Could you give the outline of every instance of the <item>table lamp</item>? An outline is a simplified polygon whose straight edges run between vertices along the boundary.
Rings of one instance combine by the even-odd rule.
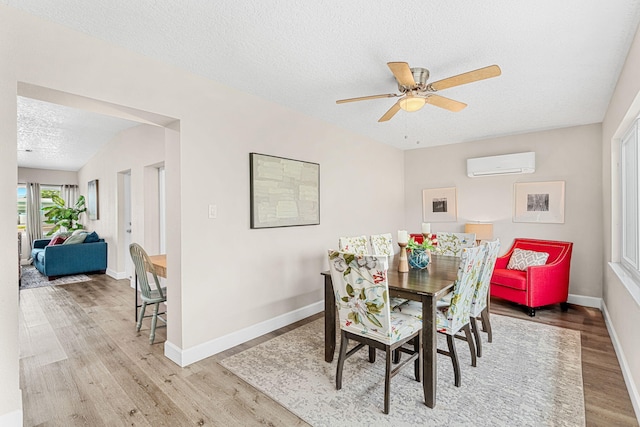
[[[478,243],[482,240],[493,240],[493,223],[466,223],[465,226],[465,233],[475,233],[476,237],[476,243]]]

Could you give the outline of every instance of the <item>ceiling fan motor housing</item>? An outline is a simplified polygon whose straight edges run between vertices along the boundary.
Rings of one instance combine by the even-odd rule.
[[[412,88],[408,88],[404,87],[398,83],[398,90],[404,93],[410,90],[424,90],[426,87],[426,83],[428,79],[430,74],[428,69],[419,67],[415,67],[410,69],[412,73],[416,85]]]

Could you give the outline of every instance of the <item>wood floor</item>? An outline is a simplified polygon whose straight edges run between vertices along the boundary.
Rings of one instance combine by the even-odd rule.
[[[203,426],[248,426],[252,425],[293,426],[307,424],[278,404],[220,366],[217,361],[288,331],[319,316],[315,316],[184,368],[179,367],[163,356],[166,328],[157,329],[155,345],[148,345],[149,319],[139,334],[135,330],[133,306],[134,294],[127,281],[116,281],[105,275],[94,275],[89,282],[39,288],[20,291],[21,386],[23,394],[24,426]],[[598,310],[572,306],[568,313],[562,313],[558,307],[539,310],[531,320],[582,331],[582,358],[587,426],[638,426],[617,360],[601,314]],[[521,308],[502,301],[492,301],[492,312],[529,319]]]

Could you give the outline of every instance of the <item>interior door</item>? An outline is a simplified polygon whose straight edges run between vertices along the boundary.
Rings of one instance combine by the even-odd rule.
[[[133,279],[133,265],[131,257],[129,255],[129,247],[132,242],[132,227],[131,204],[131,172],[123,173],[123,217],[125,260],[125,270],[127,278]]]

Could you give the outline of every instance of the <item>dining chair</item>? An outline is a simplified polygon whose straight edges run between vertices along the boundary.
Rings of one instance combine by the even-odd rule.
[[[476,246],[476,237],[475,233],[461,233],[440,232],[436,233],[438,251],[439,254],[449,256],[460,256],[462,249]]]
[[[489,304],[488,306],[489,291],[491,279],[500,248],[500,241],[497,239],[493,241],[483,241],[481,244],[485,246],[485,255],[471,305],[471,314],[470,319],[471,325],[471,329],[475,338],[475,343],[478,357],[482,357],[482,341],[478,329],[476,318],[480,316],[484,332],[488,334],[488,342],[492,343],[492,331],[490,321]]]
[[[371,252],[368,245],[368,240],[366,236],[362,235],[363,236],[343,237],[339,237],[339,250],[343,252],[353,253],[358,254],[370,254]]]
[[[329,262],[341,332],[341,340],[336,373],[336,390],[342,389],[342,377],[345,360],[352,356],[365,346],[385,351],[385,372],[384,413],[388,415],[390,404],[390,381],[405,364],[414,361],[414,377],[419,383],[422,379],[422,356],[421,335],[422,321],[414,316],[394,312],[390,309],[388,297],[389,289],[387,280],[388,260],[386,256],[360,255],[329,250]],[[392,354],[397,350],[410,355],[408,359],[392,368]],[[359,343],[347,352],[350,339]],[[413,348],[402,347],[409,343],[413,344]],[[374,362],[375,358],[371,357],[370,350],[369,361]]]
[[[392,235],[391,233],[384,233],[386,234],[372,235],[370,236],[370,240],[372,251],[374,255],[381,255],[392,256],[394,255],[394,251]]]
[[[152,345],[154,341],[157,322],[158,318],[166,324],[166,320],[160,316],[165,313],[159,313],[159,307],[160,303],[166,302],[166,288],[161,286],[154,267],[148,255],[142,247],[136,243],[130,245],[130,253],[135,267],[136,279],[140,288],[140,294],[142,302],[136,328],[138,332],[140,331],[145,311],[147,305],[154,304],[154,310],[152,315],[147,317],[151,317],[151,328],[149,340]],[[153,277],[155,288],[150,286],[148,273]]]
[[[470,324],[471,305],[479,277],[486,250],[484,246],[475,247],[462,249],[461,258],[449,305],[441,305],[436,307],[436,327],[438,332],[446,335],[447,339],[448,350],[438,349],[438,353],[443,354],[451,358],[454,371],[454,383],[457,388],[461,385],[460,364],[455,346],[454,337],[467,341],[470,351],[472,367],[477,365],[477,356]],[[414,301],[410,301],[396,309],[396,311],[422,319],[422,303]],[[459,331],[463,331],[465,335],[458,335]]]

